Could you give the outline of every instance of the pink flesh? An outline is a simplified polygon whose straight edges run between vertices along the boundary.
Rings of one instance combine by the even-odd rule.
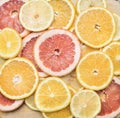
[[[9,106],[13,104],[15,101],[13,100],[11,100],[5,97],[1,94],[0,95],[0,104],[4,106],[8,106],[9,104]]]
[[[40,59],[46,67],[51,69],[52,71],[57,72],[58,72],[67,68],[73,63],[74,59],[75,52],[74,49],[75,51],[75,46],[70,37],[64,34],[59,34],[55,35],[51,37],[50,37],[43,42],[42,43],[39,48],[40,52],[39,51]]]
[[[41,70],[35,62],[34,57],[33,51],[34,45],[37,39],[37,37],[32,38],[29,42],[26,43],[25,48],[24,46],[21,53],[21,57],[24,57],[30,60],[36,67],[39,72],[41,72]]]
[[[20,24],[19,17],[19,13],[20,7],[25,3],[21,0],[8,0],[10,1],[6,2],[1,6],[0,7],[0,29],[2,29],[6,27],[9,27],[14,29],[20,33],[22,33],[24,30],[23,26]],[[12,15],[10,15],[14,12],[16,12],[16,14]]]
[[[109,86],[110,87],[108,87],[104,90],[100,92],[99,93],[100,97],[104,95],[103,94],[106,96],[105,99],[102,100],[101,98],[102,105],[102,109],[100,113],[99,112],[99,116],[106,115],[104,114],[109,114],[114,111],[116,111],[119,107],[120,109],[120,85],[116,83],[112,82]]]

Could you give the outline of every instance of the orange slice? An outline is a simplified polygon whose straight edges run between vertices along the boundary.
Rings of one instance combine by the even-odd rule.
[[[31,62],[26,59],[22,58],[16,58],[6,61],[6,63],[2,66],[0,78],[0,90],[3,95],[11,99],[20,99],[25,98],[31,95],[35,90],[37,86],[39,80],[38,78],[38,74],[36,69]]]
[[[14,30],[10,28],[7,28],[3,29],[0,33],[0,56],[3,58],[7,59],[8,58],[12,58],[16,56],[17,56],[20,51],[22,42],[20,41],[22,41],[21,38],[18,33]]]
[[[58,28],[69,29],[71,26],[74,20],[75,14],[75,9],[73,4],[71,0],[48,0],[48,1],[53,8],[54,10],[54,14],[55,18],[50,28]]]
[[[38,88],[35,95],[35,102],[38,109],[43,112],[51,112],[60,110],[64,108],[69,105],[71,97],[71,95],[69,89],[65,83],[60,79],[56,77],[51,77],[47,78],[39,84]]]
[[[88,88],[94,90],[100,90],[105,88],[109,85],[112,80],[113,74],[113,65],[112,61],[107,54],[105,54],[101,52],[97,51],[99,52],[92,52],[85,55],[80,61],[78,65],[76,70],[77,74],[77,78],[81,85],[82,85],[86,88]]]
[[[81,41],[82,42],[91,47],[96,48],[100,48],[105,46],[110,43],[113,39],[113,38],[115,31],[115,22],[113,16],[107,9],[94,7],[95,8],[91,8],[86,10],[79,15],[77,21],[76,19],[75,27],[75,31],[77,35]]]
[[[110,57],[113,63],[114,67],[114,74],[116,75],[120,75],[120,42],[112,42],[112,43],[104,48],[103,51],[104,52]]]

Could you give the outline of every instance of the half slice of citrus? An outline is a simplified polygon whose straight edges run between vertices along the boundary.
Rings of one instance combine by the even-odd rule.
[[[24,27],[29,30],[32,31],[41,31],[46,29],[50,26],[54,19],[54,12],[52,6],[45,0],[33,0],[26,2],[23,6],[22,4],[22,8],[21,6],[19,17],[20,17],[20,21],[23,26]]]
[[[76,70],[77,74],[77,78],[81,85],[82,85],[86,88],[88,88],[94,90],[100,90],[105,88],[109,85],[112,80],[113,74],[113,65],[112,61],[108,55],[101,52],[92,52],[87,54],[80,60],[80,61],[78,65]]]
[[[22,43],[21,37],[19,36],[18,31],[17,33],[14,29],[8,28],[4,28],[0,33],[0,56],[3,58],[7,59],[8,58],[12,58],[16,56],[17,56],[20,51]]]
[[[7,61],[6,62],[2,67],[1,69],[0,80],[0,90],[3,95],[11,99],[22,99],[27,97],[31,95],[35,90],[38,84],[39,79],[38,78],[38,74],[36,69],[31,62],[26,59],[22,58],[13,58],[15,59],[11,59]]]
[[[38,88],[35,95],[35,102],[38,109],[43,112],[51,112],[60,110],[68,106],[70,102],[71,98],[71,95],[69,89],[65,83],[60,79],[56,77],[49,77],[47,78],[39,84]]]

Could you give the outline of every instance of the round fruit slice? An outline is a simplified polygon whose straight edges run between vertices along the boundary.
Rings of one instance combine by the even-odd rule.
[[[81,85],[82,85],[86,88],[88,88],[94,90],[99,90],[103,89],[109,85],[112,80],[113,74],[113,66],[112,61],[107,54],[105,54],[101,52],[97,51],[99,52],[92,52],[85,55],[80,61],[78,65],[76,70],[77,74],[77,78]]]
[[[112,82],[107,88],[103,90],[98,92],[99,95],[101,99],[101,111],[98,115],[97,118],[115,118],[120,112],[120,79],[118,83],[118,78],[116,77],[114,77],[114,81],[112,81]]]
[[[67,74],[71,72],[76,66],[79,60],[80,56],[80,44],[78,40],[75,35],[74,36],[71,32],[64,30],[59,29],[55,29],[53,30],[49,30],[42,34],[37,40],[34,47],[34,53],[35,59],[38,65],[42,70],[50,75],[57,76],[62,76]]]
[[[43,112],[43,116],[46,118],[73,118],[73,116],[70,110],[70,106],[67,106],[67,107],[61,110],[54,112],[46,113],[48,112],[44,113]],[[70,93],[71,91],[71,95],[72,97],[75,93],[76,92],[73,88],[69,87]]]
[[[6,63],[2,66],[0,78],[0,83],[1,87],[0,89],[2,94],[7,97],[11,99],[20,99],[25,98],[31,95],[35,90],[38,84],[39,78],[38,79],[38,74],[36,69],[31,62],[26,59],[22,58],[16,58],[6,61]]]
[[[93,118],[100,112],[101,108],[101,104],[100,99],[96,92],[95,92],[91,90],[81,90],[77,92],[73,97],[71,101],[70,107],[71,109],[72,114],[77,118]]]
[[[46,73],[42,72],[38,65],[36,63],[34,59],[34,53],[33,48],[34,50],[34,45],[37,39],[42,33],[32,33],[30,34],[22,40],[22,48],[20,56],[23,57],[24,57],[30,60],[31,62],[32,60],[32,62],[35,66],[37,68],[39,76],[41,77],[45,77],[48,75]]]
[[[48,0],[48,1],[53,8],[54,10],[55,19],[50,27],[51,29],[54,28],[58,28],[69,29],[71,26],[74,20],[75,16],[75,9],[73,4],[71,0]]]
[[[91,8],[86,10],[79,15],[77,21],[76,19],[75,27],[75,31],[77,35],[81,41],[83,43],[91,47],[96,48],[100,48],[105,46],[110,43],[113,39],[113,38],[115,31],[115,23],[114,19],[112,15],[107,9],[101,8],[100,7],[98,8],[94,7],[96,8]]]
[[[104,48],[103,51],[104,52],[110,57],[113,63],[114,67],[114,74],[116,75],[120,75],[120,42],[112,42],[112,43]]]
[[[21,7],[24,3],[22,0],[5,0],[3,1],[4,0],[0,1],[0,27],[1,31],[2,29],[7,27],[12,28],[19,32],[21,37],[22,37],[26,36],[29,32],[28,31],[24,29],[19,20],[19,11]]]
[[[52,6],[45,0],[34,0],[26,2],[21,8],[20,11],[20,21],[23,26],[27,29],[31,31],[41,31],[46,29],[50,26],[54,19],[54,12]]]
[[[60,79],[56,77],[51,77],[47,78],[39,84],[38,88],[35,95],[35,103],[38,109],[43,112],[51,112],[60,110],[64,108],[69,105],[71,97],[71,95],[69,89],[65,83]]]
[[[20,51],[22,42],[22,40],[18,33],[14,30],[9,28],[4,28],[0,33],[0,56],[3,58],[7,59],[8,58],[12,58],[16,56],[17,56]]]
[[[12,100],[7,98],[0,93],[0,111],[6,111],[4,112],[16,110],[18,108],[23,104],[24,100]]]
[[[77,2],[76,9],[77,7],[77,12],[80,13],[86,10],[87,9],[91,8],[92,7],[101,7],[106,8],[106,4],[105,0],[78,0]]]

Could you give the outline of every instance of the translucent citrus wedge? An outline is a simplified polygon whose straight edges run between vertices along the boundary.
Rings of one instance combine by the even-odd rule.
[[[94,90],[100,90],[105,88],[109,85],[112,80],[113,74],[113,65],[112,61],[107,54],[105,54],[101,52],[97,51],[99,52],[91,52],[85,55],[80,61],[78,65],[76,70],[77,76],[77,78],[81,85],[82,85],[86,88],[88,88]]]
[[[76,19],[75,27],[75,31],[77,35],[81,41],[83,43],[91,47],[96,48],[100,48],[105,46],[110,43],[113,39],[113,37],[115,33],[115,22],[112,14],[106,9],[98,7],[94,7],[89,9],[88,9],[83,12],[79,15],[77,21]]]
[[[76,6],[77,12],[80,13],[86,10],[87,9],[91,8],[92,7],[101,7],[106,8],[106,1],[104,0],[78,0]]]
[[[2,66],[1,70],[0,81],[0,86],[1,86],[0,90],[3,95],[11,99],[20,99],[25,98],[31,95],[35,90],[38,84],[39,79],[38,78],[38,74],[36,69],[31,62],[26,59],[22,58],[16,58],[6,61],[6,63]]]
[[[20,51],[22,42],[21,38],[18,33],[14,30],[10,28],[7,28],[3,29],[0,33],[0,56],[3,58],[7,59],[8,58],[12,58],[16,56],[17,56]]]
[[[24,27],[29,30],[32,31],[41,31],[46,29],[50,26],[53,21],[54,17],[54,12],[52,6],[45,0],[32,0],[27,2],[21,7],[19,17],[20,15],[20,21],[23,26]]]
[[[107,46],[103,49],[103,53],[104,51],[111,59],[113,63],[114,67],[114,74],[116,75],[120,75],[120,42],[113,42]]]
[[[100,112],[101,108],[101,104],[100,99],[96,92],[95,92],[91,90],[81,90],[77,92],[73,97],[71,101],[70,107],[71,109],[72,114],[77,118],[93,118]]]
[[[74,6],[71,0],[48,0],[48,1],[53,8],[54,10],[55,19],[52,24],[50,28],[58,28],[69,29],[72,24],[74,20],[75,15],[75,11]]]
[[[67,106],[67,107],[61,110],[54,112],[46,113],[48,112],[44,113],[43,112],[43,116],[46,118],[73,118],[73,116],[70,110],[70,106]],[[72,97],[75,93],[76,92],[73,88],[69,87],[70,93],[71,91],[71,95]]]
[[[38,109],[43,112],[51,112],[60,110],[68,106],[70,102],[71,96],[69,89],[65,83],[60,79],[56,77],[50,77],[48,78],[47,78],[39,84],[38,88],[35,95],[35,102]]]

